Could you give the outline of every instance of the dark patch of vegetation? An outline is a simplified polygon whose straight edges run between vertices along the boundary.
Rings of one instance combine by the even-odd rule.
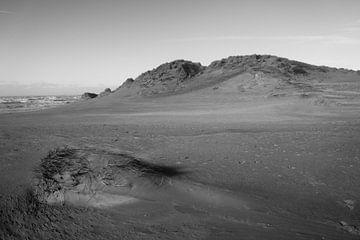
[[[103,92],[102,92],[96,97],[103,97],[108,95],[112,93],[111,89],[109,88],[105,88]]]
[[[39,165],[35,170],[34,187],[34,193],[41,202],[47,202],[50,196],[59,196],[56,194],[61,194],[68,189],[76,186],[80,184],[86,184],[92,190],[91,184],[98,182],[102,182],[108,185],[118,185],[122,182],[126,182],[130,179],[141,177],[149,178],[156,185],[165,183],[167,179],[184,174],[186,172],[178,167],[168,166],[153,164],[126,154],[115,154],[89,149],[83,150],[66,147],[55,149],[49,152],[47,156],[42,159]],[[91,166],[86,157],[88,151],[99,156],[99,160],[103,157],[107,158],[109,162],[98,164],[105,164],[100,167]],[[61,197],[55,197],[58,201],[62,202]]]
[[[39,197],[44,196],[44,193],[52,193],[59,190],[62,188],[58,181],[53,178],[57,174],[61,175],[65,172],[71,173],[73,177],[79,176],[88,172],[89,170],[86,160],[76,154],[76,150],[68,147],[64,147],[62,148],[57,148],[49,152],[47,156],[41,160],[39,166],[34,169],[35,176],[34,181],[35,188],[35,192]]]
[[[299,74],[303,74],[304,75],[309,73],[300,66],[296,66],[292,68],[293,73],[297,75]]]
[[[161,82],[182,82],[196,75],[205,68],[199,63],[194,63],[190,61],[180,60],[175,60],[175,61],[168,63],[163,64],[152,70],[144,73],[138,77],[133,81],[140,85],[149,86],[147,87],[153,86]]]
[[[318,69],[319,71],[325,73],[329,71],[329,68],[324,66],[320,66]]]
[[[87,100],[88,99],[96,98],[98,95],[98,94],[88,92],[84,92],[86,93],[82,94],[81,99]]]
[[[68,147],[63,147],[65,148],[57,148],[53,150],[49,151],[48,155],[44,158],[41,161],[38,168],[35,169],[35,173],[40,174],[41,174],[43,178],[47,179],[51,179],[55,174],[60,173],[65,170],[65,169],[74,163],[70,160],[74,157],[75,153],[75,149],[72,149]]]

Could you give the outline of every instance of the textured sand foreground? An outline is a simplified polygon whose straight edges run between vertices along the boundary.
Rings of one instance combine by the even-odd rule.
[[[5,114],[0,116],[1,146],[0,190],[2,195],[1,228],[3,239],[50,239],[254,239],[358,239],[360,222],[359,201],[360,177],[359,173],[360,139],[359,109],[355,107],[334,107],[314,106],[305,101],[285,98],[272,100],[225,104],[203,103],[191,104],[191,99],[179,101],[179,96],[162,99],[138,100],[112,104],[108,102],[83,103],[34,113]],[[172,183],[160,188],[147,181],[138,181],[135,193],[123,195],[137,199],[132,203],[105,208],[85,208],[81,206],[44,204],[34,201],[32,193],[25,191],[32,182],[35,168],[51,149],[65,145],[107,151],[115,151],[128,154],[154,164],[187,169],[187,174],[173,178]]]

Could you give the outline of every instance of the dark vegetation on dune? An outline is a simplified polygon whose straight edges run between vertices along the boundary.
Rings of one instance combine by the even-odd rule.
[[[131,182],[136,178],[146,178],[156,185],[161,185],[169,178],[184,174],[185,172],[177,167],[158,165],[150,163],[127,154],[117,153],[116,154],[99,151],[92,149],[77,149],[66,147],[51,150],[46,157],[42,159],[39,165],[35,170],[35,175],[33,184],[35,193],[39,201],[46,203],[64,203],[64,195],[67,190],[76,191],[85,194],[93,194],[99,190],[97,186],[101,184],[105,189],[107,185],[111,187],[118,186],[131,186]]]
[[[86,93],[82,94],[81,99],[88,100],[86,99],[90,99],[95,98],[99,95],[95,93],[85,92]]]
[[[308,64],[300,62],[274,56],[270,55],[249,55],[245,56],[232,56],[213,62],[206,68],[211,69],[226,69],[241,68],[245,71],[260,71],[266,73],[281,73],[288,76],[300,74],[305,74],[312,70],[327,71],[327,67],[321,67]]]
[[[73,173],[78,175],[82,175],[91,171],[88,160],[83,156],[79,153],[80,149],[71,148],[67,146],[59,148],[49,151],[48,155],[42,159],[38,167],[34,171],[37,177],[41,177],[45,179],[52,179],[54,175],[67,171],[73,172]],[[119,161],[114,160],[108,163],[109,165],[130,171],[136,171],[143,176],[147,174],[156,176],[173,177],[185,173],[178,168],[180,167],[166,166],[153,164],[137,158],[128,154],[120,153],[112,154],[117,157]]]
[[[130,174],[136,177],[141,177],[150,178],[155,183],[163,182],[164,178],[170,178],[187,173],[178,167],[159,165],[147,162],[130,155],[121,153],[102,153],[92,149],[75,149],[66,146],[62,148],[57,148],[49,152],[47,156],[42,159],[38,167],[34,169],[35,176],[34,181],[36,193],[40,199],[48,194],[84,183],[87,181],[92,182],[97,180],[102,181],[110,185],[115,183],[120,178],[125,178]],[[104,162],[98,163],[96,161],[103,161],[98,159],[88,161],[87,153],[98,154],[99,157],[108,155],[109,159]]]
[[[49,195],[62,190],[62,180],[66,180],[62,174],[70,172],[71,174],[71,178],[77,178],[84,174],[89,172],[89,168],[84,160],[80,158],[75,156],[77,150],[66,147],[62,148],[58,148],[50,151],[46,157],[42,159],[38,167],[35,168],[34,173],[34,192],[39,200],[46,203],[46,199]]]
[[[99,94],[98,97],[101,97],[106,96],[112,93],[112,92],[110,88],[105,88],[107,89],[103,89],[105,90]]]

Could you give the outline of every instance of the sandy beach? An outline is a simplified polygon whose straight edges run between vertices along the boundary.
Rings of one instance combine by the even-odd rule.
[[[1,162],[0,187],[2,198],[11,197],[10,206],[28,188],[34,175],[33,169],[48,152],[56,147],[66,146],[123,152],[155,164],[180,167],[187,170],[186,175],[172,178],[172,183],[159,188],[143,181],[136,182],[137,190],[132,195],[138,201],[102,209],[71,206],[38,206],[35,213],[25,215],[21,213],[29,206],[15,207],[19,213],[12,216],[18,236],[72,239],[75,233],[77,239],[199,239],[238,239],[239,235],[246,239],[357,239],[360,221],[358,204],[359,194],[359,140],[360,128],[357,107],[329,107],[309,105],[306,101],[292,98],[224,103],[217,104],[208,100],[194,104],[194,93],[177,96],[123,101],[115,104],[112,98],[77,103],[52,109],[28,113],[4,114],[0,117],[1,141]]]

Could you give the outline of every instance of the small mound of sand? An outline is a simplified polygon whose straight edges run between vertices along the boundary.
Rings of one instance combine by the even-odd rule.
[[[65,147],[66,148],[57,149],[50,151],[46,157],[42,159],[40,164],[35,171],[35,176],[33,184],[34,192],[40,202],[51,204],[59,204],[68,203],[76,205],[99,207],[105,207],[132,202],[136,200],[130,193],[136,180],[140,178],[146,178],[156,185],[166,184],[170,176],[171,177],[181,173],[173,167],[161,166],[148,163],[126,154],[111,153],[92,149],[76,149]]]

